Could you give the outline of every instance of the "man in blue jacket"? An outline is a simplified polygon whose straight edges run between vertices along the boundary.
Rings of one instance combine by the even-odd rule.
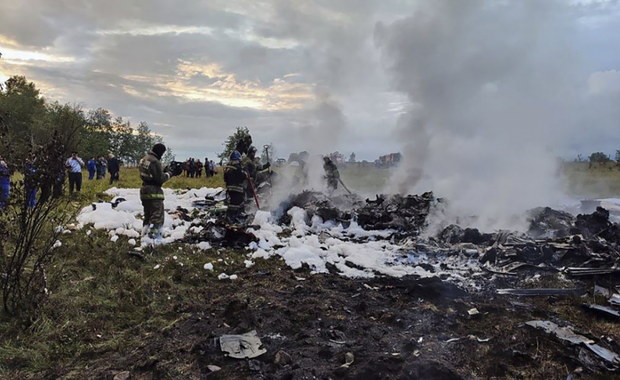
[[[95,157],[91,157],[87,164],[87,167],[89,174],[88,180],[92,180],[95,178],[95,174],[97,169],[96,160],[95,162]]]
[[[7,164],[0,155],[0,210],[4,209],[8,201],[10,192],[10,181],[11,173],[9,168]]]

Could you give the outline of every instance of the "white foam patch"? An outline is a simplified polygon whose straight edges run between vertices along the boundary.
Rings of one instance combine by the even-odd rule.
[[[252,267],[258,258],[281,257],[288,266],[295,269],[308,265],[313,273],[335,272],[343,276],[355,278],[382,275],[397,277],[412,275],[427,277],[440,276],[472,288],[472,280],[481,275],[482,271],[477,261],[460,254],[449,254],[437,249],[429,250],[436,253],[418,252],[408,246],[392,244],[389,239],[395,232],[390,230],[374,231],[365,230],[354,221],[347,227],[333,222],[323,222],[317,215],[310,219],[305,210],[295,206],[288,211],[291,221],[289,226],[279,226],[268,211],[257,211],[252,222],[253,227],[247,229],[259,239],[246,247],[251,251],[243,264],[248,268]],[[110,203],[95,203],[95,209],[87,205],[78,216],[79,229],[90,223],[97,229],[107,230],[112,238],[116,239],[122,235],[134,240],[140,237],[142,228],[142,205],[139,198],[139,189],[124,189],[112,188],[106,192],[116,198],[126,199],[113,209]],[[179,218],[176,211],[178,206],[193,211],[192,203],[207,196],[216,194],[223,189],[202,188],[185,191],[165,189],[165,220],[162,239],[155,241],[147,237],[141,238],[141,244],[166,244],[182,239],[187,232],[198,233],[202,230],[198,220],[186,221]],[[206,240],[195,245],[197,249],[205,250],[212,247]],[[234,275],[222,273],[217,278],[232,279]],[[204,269],[213,271],[213,264],[207,263]]]
[[[113,235],[122,235],[135,239],[140,238],[142,229],[142,221],[143,207],[140,200],[139,189],[112,188],[107,190],[106,194],[113,196],[112,203],[121,198],[125,199],[113,209],[111,203],[94,203],[83,208],[77,217],[79,229],[91,223],[94,228],[113,232]],[[193,232],[199,232],[200,227],[192,227],[192,222],[183,221],[176,215],[176,211],[179,207],[192,211],[194,201],[203,199],[207,196],[211,196],[221,192],[223,188],[205,188],[182,191],[164,188],[165,198],[164,202],[165,218],[162,230],[163,238],[156,243],[165,244],[182,239],[191,227]],[[151,238],[143,238],[142,243],[154,243]]]
[[[269,215],[263,212],[255,217],[253,224],[261,226],[258,230],[250,229],[259,239],[259,243],[250,245],[250,249],[255,251],[249,256],[253,259],[271,257],[275,255],[282,257],[286,264],[294,269],[301,268],[304,264],[308,265],[313,273],[330,273],[329,266],[335,267],[340,275],[355,278],[382,275],[397,277],[412,275],[423,277],[431,277],[443,275],[447,278],[464,283],[482,273],[477,261],[469,259],[461,255],[430,257],[423,253],[415,253],[403,246],[395,245],[386,240],[395,232],[390,230],[374,231],[367,231],[353,221],[348,228],[332,222],[324,223],[316,216],[309,221],[305,210],[295,207],[287,212],[291,217],[290,229],[291,237],[278,237],[284,231],[282,227],[274,224]]]

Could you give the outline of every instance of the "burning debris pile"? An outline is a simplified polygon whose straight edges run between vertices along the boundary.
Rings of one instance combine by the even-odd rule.
[[[285,213],[295,206],[305,210],[311,220],[315,216],[320,217],[324,222],[329,221],[337,222],[347,226],[354,222],[365,230],[390,230],[408,235],[417,235],[426,225],[426,221],[432,206],[437,201],[433,196],[432,192],[428,192],[421,195],[394,196],[377,195],[375,200],[366,199],[365,203],[357,195],[343,195],[335,197],[331,197],[319,192],[305,191],[297,195],[292,196],[280,205],[280,209],[285,211],[279,220],[280,224],[290,224],[290,217]]]
[[[300,208],[306,211],[307,215],[311,219],[315,216],[319,217],[324,221],[329,221],[349,223],[352,217],[353,209],[360,206],[363,202],[357,195],[343,195],[330,197],[323,193],[315,191],[304,191],[298,194],[289,196],[287,200],[281,203],[277,209],[276,214],[279,224],[289,224],[292,220],[287,213],[291,208],[296,207]]]
[[[427,192],[421,195],[406,195],[408,196],[395,195],[387,197],[383,196],[377,196],[375,201],[367,200],[365,205],[356,211],[357,221],[360,226],[365,229],[374,230],[389,229],[396,230],[402,233],[417,235],[426,225],[427,218],[431,208],[437,200],[434,197],[432,192]]]
[[[620,271],[620,227],[610,220],[609,211],[600,207],[589,214],[574,215],[549,208],[540,208],[529,211],[529,229],[523,233],[508,231],[486,232],[453,224],[444,228],[434,235],[422,234],[430,219],[443,204],[430,193],[406,196],[381,196],[365,200],[353,195],[331,197],[318,192],[305,191],[290,197],[272,212],[258,210],[247,218],[248,224],[232,224],[226,220],[222,194],[219,190],[203,189],[187,192],[171,192],[166,194],[167,221],[163,243],[177,241],[197,246],[202,249],[228,247],[243,249],[250,265],[260,258],[278,257],[294,270],[337,275],[359,281],[419,282],[436,281],[468,293],[462,300],[468,322],[489,313],[489,303],[503,310],[512,310],[513,318],[525,336],[539,336],[556,343],[562,359],[572,369],[584,368],[592,372],[619,371],[620,336],[605,335],[596,327],[550,311],[546,302],[566,302],[564,306],[609,320],[620,321],[620,287],[616,276]],[[137,239],[140,226],[136,193],[115,189],[113,202],[86,208],[77,220],[82,224],[93,223],[95,227],[109,230],[113,240],[117,234]],[[429,344],[434,347],[457,344],[454,337],[428,336]],[[477,344],[486,344],[489,339],[478,333]],[[497,332],[498,345],[507,344],[500,337],[503,332]],[[534,307],[540,298],[545,306]],[[521,352],[529,357],[534,354]]]

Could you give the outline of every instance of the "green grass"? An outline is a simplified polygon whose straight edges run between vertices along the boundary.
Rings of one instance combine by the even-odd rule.
[[[595,165],[591,169],[588,163],[565,163],[560,171],[565,180],[566,190],[569,195],[586,198],[620,197],[620,166],[615,164],[599,165]]]
[[[206,187],[220,187],[224,186],[222,170],[218,170],[218,174],[212,177],[191,178],[182,176],[173,177],[164,184],[163,188],[184,189]],[[110,188],[109,181],[109,177],[102,180],[88,180],[87,173],[83,173],[82,198],[89,200],[96,200],[106,190]],[[138,188],[142,185],[137,168],[121,168],[120,180],[112,186],[122,188]]]
[[[153,334],[160,334],[189,313],[184,305],[205,305],[203,290],[217,282],[217,275],[222,272],[239,273],[244,270],[245,251],[213,250],[199,251],[190,245],[174,244],[158,247],[156,252],[147,253],[144,260],[129,256],[130,246],[124,236],[115,243],[111,242],[108,233],[91,229],[91,235],[86,234],[87,228],[61,237],[63,244],[58,250],[54,262],[47,268],[49,299],[30,325],[0,314],[0,378],[41,378],[40,372],[64,374],[66,369],[78,372],[103,355],[114,353],[121,355],[141,347],[145,338]],[[570,164],[563,167],[562,172],[572,193],[595,192],[600,196],[618,196],[620,192],[620,170],[605,168],[588,169],[586,165]],[[362,188],[379,190],[391,171],[384,169],[354,167],[341,170],[343,180],[352,191]],[[167,182],[164,187],[179,189],[224,186],[221,171],[213,179],[176,177]],[[106,197],[104,191],[110,187],[107,180],[84,181],[82,193],[74,204],[76,210],[83,204]],[[123,168],[116,187],[137,188],[140,184],[137,168]],[[275,259],[259,262],[251,270],[258,271],[281,264]],[[212,272],[203,269],[203,264],[213,262],[217,269]],[[225,266],[217,260],[224,259],[231,264]],[[59,376],[74,377],[70,374]]]
[[[213,250],[202,251],[180,244],[157,247],[157,252],[146,253],[144,262],[127,254],[132,248],[123,236],[114,244],[105,231],[92,230],[90,235],[85,234],[90,227],[61,236],[62,246],[58,250],[54,261],[47,269],[49,299],[31,324],[0,314],[0,378],[19,377],[37,377],[37,373],[70,367],[79,368],[92,358],[104,352],[120,352],[137,347],[148,334],[159,332],[179,317],[179,313],[173,309],[179,298],[189,302],[198,295],[196,288],[217,280],[217,275],[224,270],[215,263],[223,256],[237,263],[226,267],[226,271],[237,271],[243,268],[244,252],[220,252]],[[108,180],[88,180],[85,172],[82,190],[65,212],[76,212],[84,205],[96,200],[110,198],[103,192],[111,187]],[[166,188],[180,189],[224,186],[221,170],[216,176],[209,178],[197,178],[175,177],[164,184]],[[141,184],[137,168],[122,168],[120,180],[113,186],[125,188],[138,188]],[[214,262],[217,271],[210,272],[203,269],[205,262]],[[19,180],[17,173],[13,180]]]
[[[128,255],[131,247],[124,236],[114,244],[104,231],[93,230],[90,236],[83,230],[62,237],[63,245],[59,250],[55,262],[48,270],[50,296],[36,320],[24,330],[19,321],[5,317],[0,320],[0,378],[7,378],[17,374],[31,376],[43,371],[61,371],[65,368],[82,369],[92,360],[105,353],[116,353],[123,355],[141,345],[145,337],[163,332],[185,314],[179,311],[179,305],[204,303],[200,290],[216,280],[220,272],[238,273],[244,269],[243,261],[246,257],[244,251],[214,250],[200,251],[194,247],[178,244],[159,246],[142,260]],[[214,263],[215,271],[204,270],[203,265],[208,262]],[[224,259],[228,264],[220,263],[217,259]]]
[[[341,178],[348,189],[355,193],[381,193],[387,183],[392,172],[390,169],[382,168],[377,168],[373,166],[364,167],[360,166],[348,166],[340,170]]]

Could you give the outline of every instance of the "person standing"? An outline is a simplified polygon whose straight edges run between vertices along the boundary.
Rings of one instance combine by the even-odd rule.
[[[84,167],[84,163],[82,159],[78,155],[77,151],[74,151],[69,159],[66,160],[65,165],[68,169],[69,173],[69,193],[73,195],[74,189],[80,194],[82,183],[82,168]]]
[[[171,173],[168,168],[162,170],[161,158],[167,149],[162,143],[157,143],[153,147],[140,161],[139,166],[140,177],[142,181],[142,186],[140,190],[140,197],[144,211],[144,215],[142,236],[148,235],[152,239],[160,240],[162,237],[162,233],[161,229],[164,223],[164,194],[162,185],[174,175],[178,175],[180,173]]]
[[[194,158],[190,158],[189,161],[189,174],[190,178],[194,178],[195,177],[196,169],[195,162]]]
[[[233,151],[230,157],[229,162],[224,171],[224,178],[227,194],[227,216],[230,222],[235,223],[239,222],[243,215],[245,198],[245,188],[247,179],[247,175],[242,166],[241,161],[241,154],[237,151]]]
[[[3,210],[6,206],[8,202],[9,198],[10,190],[10,182],[11,172],[7,164],[0,155],[0,210]]]
[[[120,162],[117,158],[116,159],[112,153],[109,153],[107,162],[108,170],[110,174],[110,185],[119,180],[120,166]]]
[[[88,180],[92,180],[96,177],[95,176],[97,170],[97,166],[96,162],[95,157],[91,157],[87,164],[87,167],[89,174]]]
[[[198,160],[197,158],[195,165],[196,167],[196,178],[201,178],[202,174],[203,165],[199,158]]]
[[[323,167],[326,174],[324,178],[326,179],[327,183],[328,192],[331,194],[337,189],[340,176],[337,166],[333,162],[328,156],[323,157],[324,163]]]
[[[258,172],[269,168],[271,163],[267,163],[262,166],[256,156],[257,149],[252,145],[248,150],[247,154],[242,161],[242,165],[252,183],[248,188],[246,192],[247,196],[253,196],[253,193],[258,186]]]
[[[214,176],[215,172],[215,163],[212,159],[210,162],[209,160],[209,175],[210,177]]]
[[[36,205],[36,198],[38,187],[38,182],[36,177],[37,171],[34,161],[35,159],[34,155],[30,153],[27,158],[24,164],[24,182],[25,200],[27,208],[34,208]]]
[[[96,162],[96,172],[97,170],[96,178],[97,180],[105,178],[107,165],[107,161],[105,160],[103,156],[99,156]]]

